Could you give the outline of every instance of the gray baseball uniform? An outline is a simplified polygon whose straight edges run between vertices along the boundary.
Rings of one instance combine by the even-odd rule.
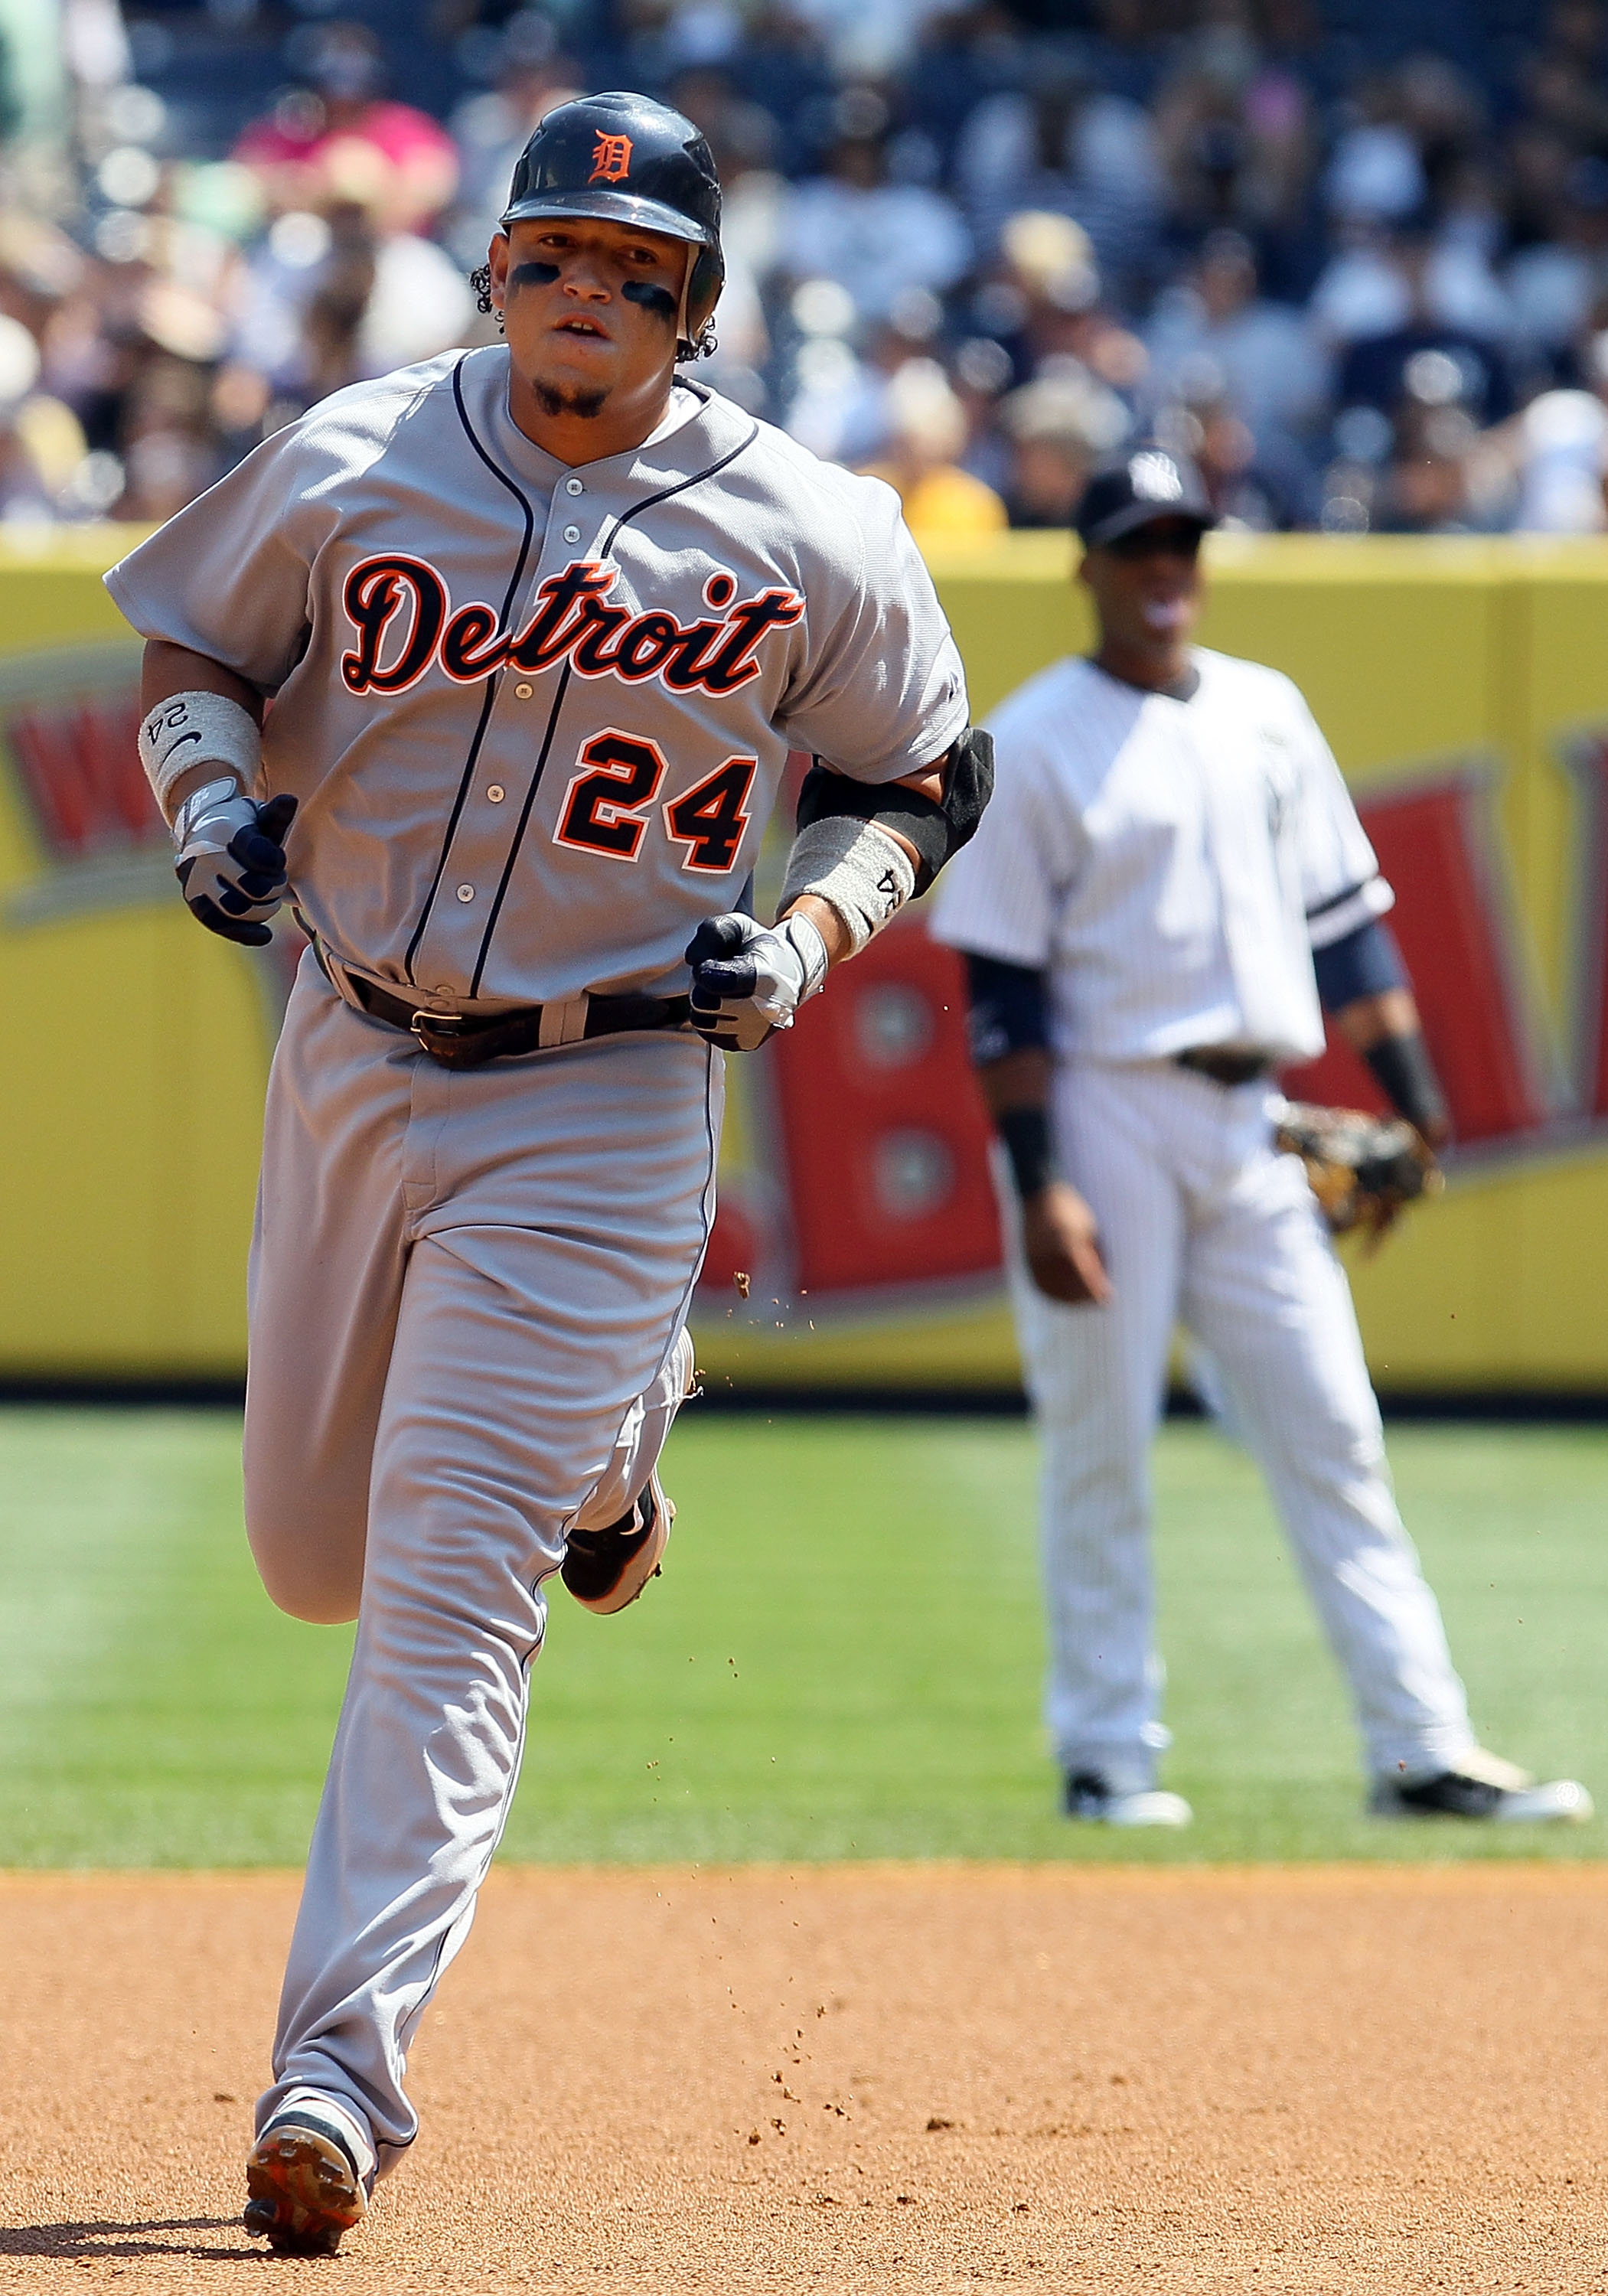
[[[387,2168],[417,2129],[402,2083],[409,2033],[468,1928],[518,1770],[529,1666],[570,1529],[616,1521],[646,1482],[691,1374],[684,1318],[712,1218],[722,1061],[688,1030],[582,1038],[587,992],[683,991],[682,949],[702,918],[739,906],[790,747],[816,751],[850,777],[881,783],[931,762],[965,729],[964,683],[952,638],[889,488],[842,473],[701,388],[678,385],[661,428],[641,448],[572,471],[543,453],[510,420],[505,349],[447,357],[339,394],[267,444],[107,577],[135,627],[217,659],[271,695],[258,796],[294,792],[291,889],[327,968],[304,959],[272,1072],[251,1277],[245,1501],[251,1542],[268,1591],[303,1617],[359,1620],[354,1662],[309,1862],[260,2127],[291,2091],[311,2087],[359,2113]],[[451,1010],[544,1004],[544,1052],[450,1071],[361,1008],[365,981]]]

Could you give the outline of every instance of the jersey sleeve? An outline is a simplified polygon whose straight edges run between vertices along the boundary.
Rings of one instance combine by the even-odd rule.
[[[776,724],[792,747],[814,754],[851,779],[879,784],[933,763],[966,728],[970,719],[964,669],[929,572],[906,526],[896,493],[878,481],[854,478],[846,483],[840,544],[822,548],[817,567],[803,566],[809,643],[804,661],[777,714]],[[858,551],[845,546],[857,530]]]
[[[1389,911],[1394,904],[1394,891],[1385,880],[1331,749],[1302,697],[1292,687],[1295,746],[1300,771],[1297,831],[1301,892],[1311,947],[1323,949]]]
[[[104,577],[106,586],[127,619],[144,637],[175,643],[223,663],[267,694],[281,686],[304,652],[310,623],[309,580],[312,558],[332,518],[317,511],[314,460],[299,425],[292,425],[262,444],[239,466],[177,513]]]
[[[931,929],[935,939],[971,953],[1041,971],[1050,964],[1058,909],[1076,870],[1075,833],[1069,809],[1053,802],[1046,784],[1047,763],[1031,739],[1020,736],[1006,709],[996,726],[996,788],[973,838],[948,865],[935,891]]]

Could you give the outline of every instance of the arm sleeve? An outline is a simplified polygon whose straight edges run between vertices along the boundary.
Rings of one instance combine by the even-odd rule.
[[[818,577],[806,565],[803,587],[809,603],[809,648],[800,673],[784,699],[775,722],[792,747],[813,753],[851,779],[877,784],[933,763],[968,726],[969,712],[962,663],[930,576],[902,518],[897,494],[877,480],[845,478],[842,555],[830,554]]]
[[[1341,938],[1314,949],[1313,964],[1320,1000],[1325,1012],[1335,1013],[1360,998],[1382,995],[1391,988],[1407,986],[1407,975],[1396,940],[1389,927],[1378,919],[1370,919]]]
[[[276,692],[301,657],[310,627],[309,569],[323,530],[332,525],[332,515],[308,500],[310,453],[298,424],[266,441],[234,471],[180,512],[103,578],[117,604],[141,636],[181,645],[223,663],[266,693]]]
[[[1018,1050],[1048,1048],[1047,977],[1038,969],[1016,965],[972,952],[965,952],[969,1004],[968,1033],[972,1065],[985,1068]]]
[[[1300,693],[1291,688],[1296,719],[1294,734],[1300,779],[1298,832],[1301,891],[1312,948],[1323,949],[1389,911],[1396,896],[1379,871],[1378,863],[1330,747]]]
[[[1031,743],[1014,740],[1007,711],[996,728],[996,791],[970,843],[948,865],[934,896],[933,937],[970,953],[1040,971],[1048,967],[1062,893],[1074,874],[1076,832],[1066,809],[1045,801],[1042,762]]]

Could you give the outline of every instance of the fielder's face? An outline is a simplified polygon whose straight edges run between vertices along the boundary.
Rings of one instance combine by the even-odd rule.
[[[1202,603],[1202,579],[1199,563],[1200,529],[1192,520],[1164,517],[1152,520],[1112,543],[1087,550],[1079,573],[1094,595],[1103,637],[1141,651],[1164,651],[1187,641],[1198,619]]]
[[[602,219],[536,218],[516,222],[492,240],[488,253],[493,304],[503,315],[511,358],[518,374],[547,414],[592,415],[617,409],[622,401],[666,390],[674,367],[682,283],[693,250],[672,237]]]

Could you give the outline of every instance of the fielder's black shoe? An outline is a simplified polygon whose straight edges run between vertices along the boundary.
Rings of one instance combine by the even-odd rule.
[[[1370,1816],[1389,1818],[1446,1816],[1491,1822],[1585,1822],[1594,1816],[1593,1798],[1583,1785],[1571,1779],[1538,1784],[1529,1773],[1482,1750],[1476,1750],[1453,1767],[1426,1775],[1399,1776],[1387,1774],[1374,1779],[1368,1807]]]
[[[1065,1775],[1063,1805],[1066,1816],[1075,1820],[1125,1827],[1185,1827],[1193,1822],[1193,1810],[1185,1800],[1174,1792],[1156,1788],[1125,1791],[1114,1789],[1102,1772],[1079,1769]]]
[[[596,1530],[572,1529],[561,1573],[566,1587],[582,1606],[601,1616],[615,1613],[636,1600],[659,1569],[676,1513],[654,1472],[630,1511],[612,1525]]]
[[[292,2106],[267,2127],[255,2144],[247,2161],[248,2200],[242,2220],[249,2234],[266,2237],[275,2253],[303,2256],[334,2255],[343,2234],[363,2219],[374,2179],[361,2171],[351,2142],[332,2114],[326,2118],[312,2107]]]

